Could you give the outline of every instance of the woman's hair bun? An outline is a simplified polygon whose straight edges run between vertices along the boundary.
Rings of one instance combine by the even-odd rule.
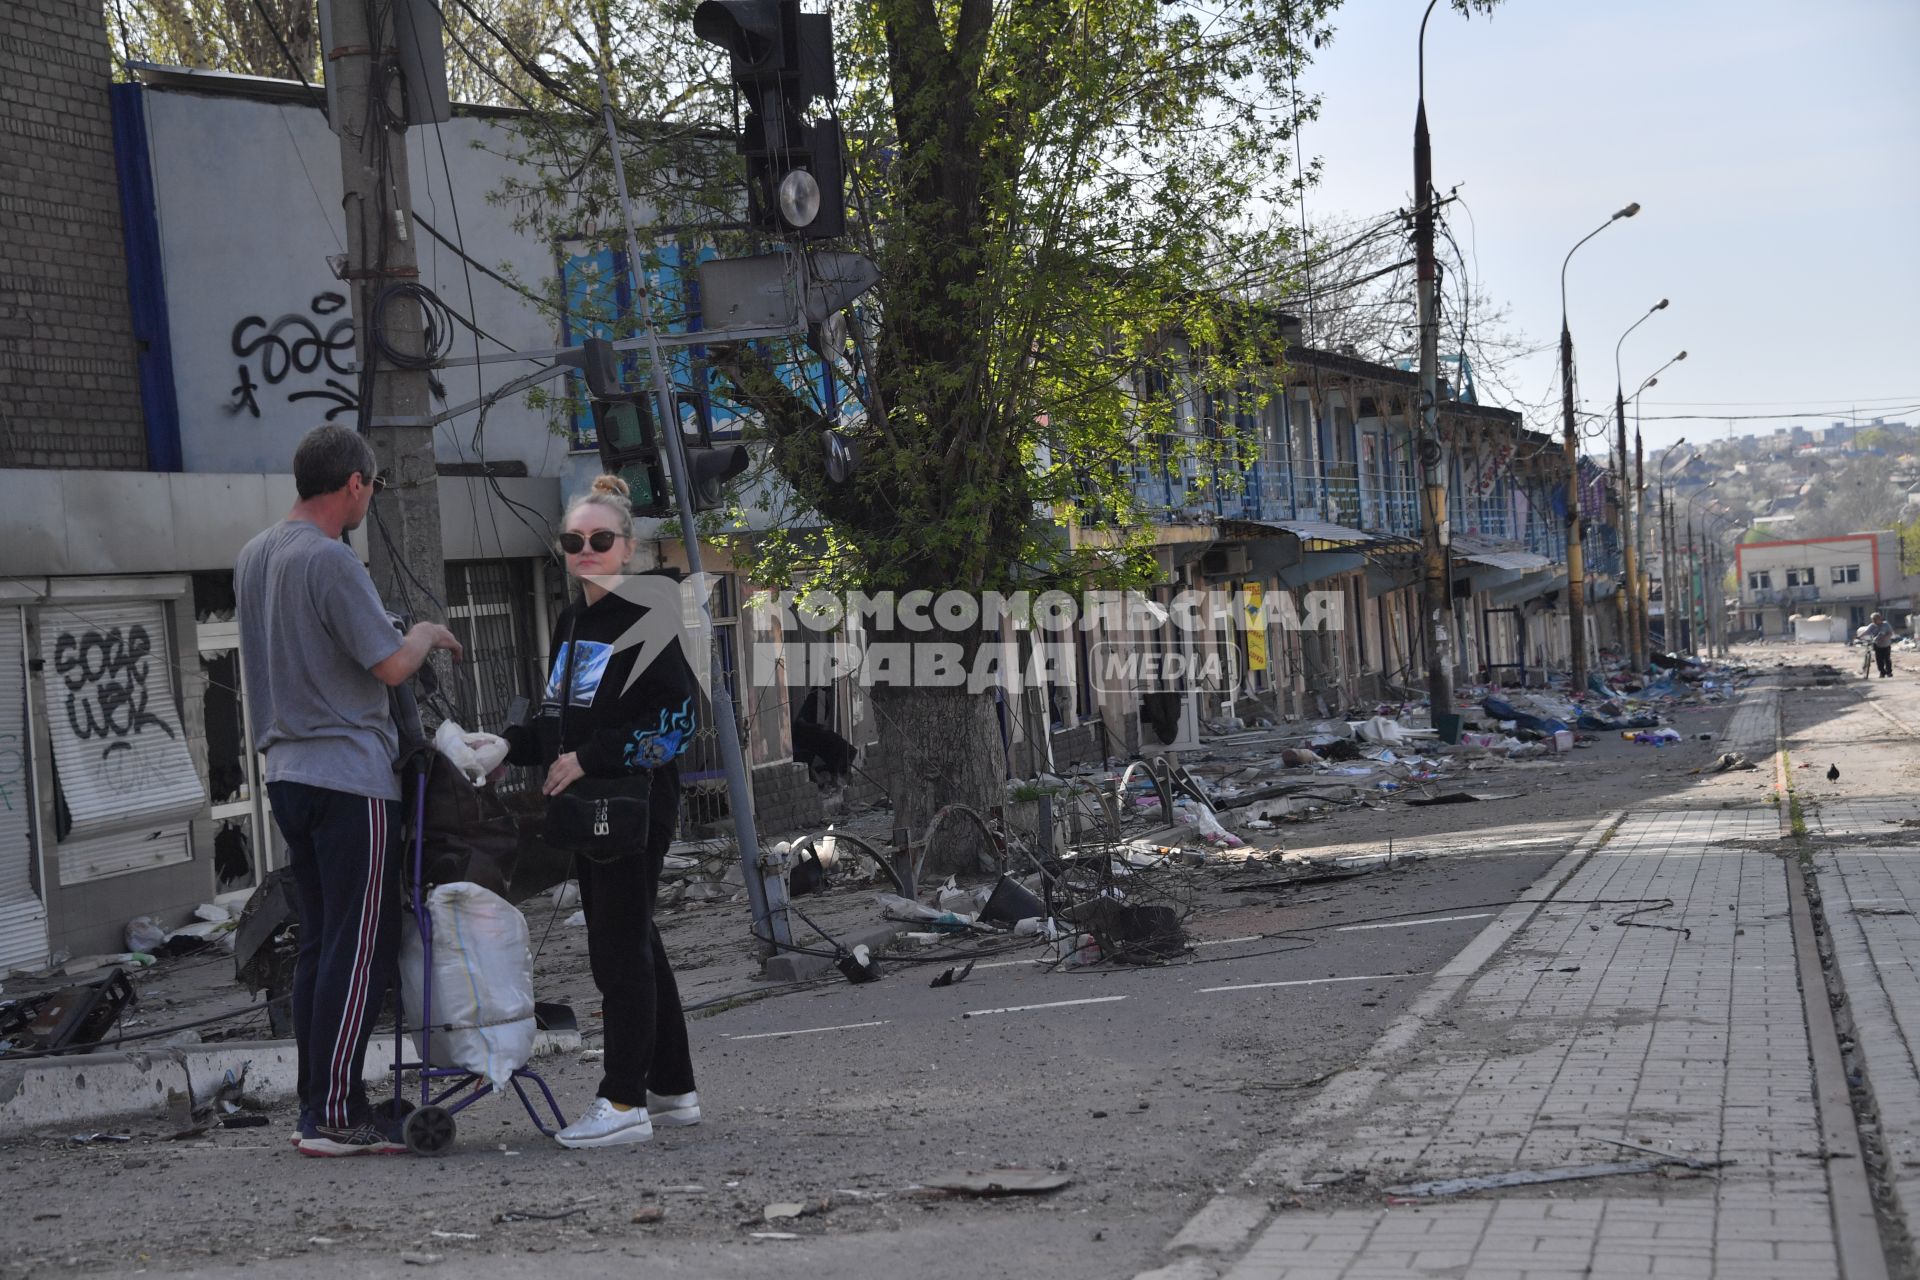
[[[591,492],[597,495],[612,495],[624,499],[630,496],[630,485],[620,476],[608,473],[602,473],[594,478],[591,485]]]

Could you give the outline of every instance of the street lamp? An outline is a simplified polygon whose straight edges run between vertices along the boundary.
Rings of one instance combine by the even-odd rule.
[[[1580,480],[1578,469],[1578,439],[1573,398],[1573,349],[1567,317],[1566,272],[1572,256],[1581,246],[1620,219],[1635,216],[1641,207],[1636,201],[1613,213],[1607,221],[1575,243],[1564,258],[1560,276],[1562,311],[1560,354],[1562,373],[1564,447],[1569,474],[1567,481],[1568,521],[1568,603],[1573,689],[1576,695],[1586,692],[1588,678],[1585,633],[1585,572],[1581,543]]]
[[[1640,428],[1640,394],[1658,383],[1658,375],[1677,362],[1686,359],[1687,352],[1683,350],[1641,382],[1635,391],[1634,476],[1633,494],[1634,514],[1632,535],[1628,540],[1639,568],[1630,577],[1630,592],[1635,614],[1633,629],[1634,651],[1641,669],[1645,669],[1648,646],[1651,642],[1650,617],[1650,576],[1645,569],[1647,550],[1643,443]],[[1617,343],[1616,350],[1617,378],[1619,369]],[[1665,299],[1654,311],[1665,306]]]
[[[1620,361],[1622,347],[1627,337],[1642,323],[1670,305],[1668,298],[1663,298],[1622,333],[1615,350],[1616,376],[1616,441],[1620,470],[1622,538],[1625,575],[1626,628],[1628,637],[1627,654],[1629,669],[1637,674],[1646,668],[1644,619],[1638,615],[1638,551],[1635,535],[1635,507],[1637,496],[1628,482],[1623,380]]]
[[[1682,504],[1686,510],[1686,546],[1687,568],[1686,578],[1688,635],[1687,640],[1688,652],[1694,657],[1699,657],[1698,624],[1705,612],[1704,599],[1706,584],[1703,577],[1696,588],[1695,565],[1699,558],[1695,540],[1693,504],[1718,485],[1718,479],[1711,481],[1683,499]],[[1713,500],[1709,499],[1709,512]]]

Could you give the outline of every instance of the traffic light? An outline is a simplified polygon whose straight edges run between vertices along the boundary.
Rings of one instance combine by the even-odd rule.
[[[831,21],[827,15],[801,13],[798,0],[705,0],[694,10],[693,25],[696,36],[729,51],[734,85],[748,103],[738,147],[747,163],[750,220],[786,239],[819,239],[842,235],[845,229],[843,138],[832,120],[809,121],[806,110],[816,98],[832,98],[835,89]]]
[[[690,409],[694,428],[690,438],[683,425],[682,438],[688,474],[688,488],[691,508],[696,513],[720,509],[727,505],[725,491],[726,483],[746,471],[751,463],[748,451],[743,445],[713,446],[709,403],[703,396],[690,392],[679,392],[675,398],[675,408],[684,423]]]
[[[671,492],[662,462],[646,393],[593,399],[591,407],[603,469],[624,479],[629,486],[631,507],[635,515],[664,516],[674,513]]]
[[[719,509],[726,505],[725,484],[747,470],[750,463],[747,449],[740,445],[706,448],[689,447],[686,452],[689,475],[689,488],[692,508],[696,513]]]

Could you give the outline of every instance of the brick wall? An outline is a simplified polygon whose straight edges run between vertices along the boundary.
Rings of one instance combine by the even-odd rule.
[[[126,274],[109,99],[110,57],[100,0],[8,0],[0,9],[0,467],[73,467],[145,469],[147,456]]]
[[[791,761],[754,766],[751,771],[751,783],[754,796],[754,824],[763,843],[770,843],[773,839],[823,829],[824,819],[819,790],[811,779],[806,766]]]

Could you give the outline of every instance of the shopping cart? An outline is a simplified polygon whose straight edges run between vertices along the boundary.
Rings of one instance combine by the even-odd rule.
[[[427,780],[432,763],[432,747],[415,749],[411,762],[411,808],[409,904],[420,933],[424,971],[419,1019],[419,1059],[409,1061],[405,1009],[396,1016],[394,1078],[396,1112],[406,1107],[400,1133],[408,1149],[418,1155],[441,1155],[450,1150],[456,1137],[456,1115],[495,1091],[494,1086],[479,1074],[460,1067],[433,1066],[433,927],[427,896],[425,848]],[[537,1072],[523,1066],[512,1071],[509,1082],[539,1133],[549,1137],[567,1124],[551,1089]],[[529,1081],[538,1088],[553,1119],[551,1127],[543,1121],[539,1108],[524,1086]],[[408,1108],[405,1098],[407,1072],[417,1072],[419,1103]]]

